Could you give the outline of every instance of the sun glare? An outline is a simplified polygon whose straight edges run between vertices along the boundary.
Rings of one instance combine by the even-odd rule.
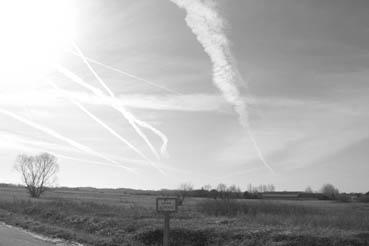
[[[0,1],[0,85],[5,85],[13,87],[20,86],[25,86],[40,79],[52,70],[54,64],[59,62],[63,52],[70,44],[70,42],[74,37],[75,30],[74,25],[74,9],[71,1],[59,0],[17,0],[13,1]]]

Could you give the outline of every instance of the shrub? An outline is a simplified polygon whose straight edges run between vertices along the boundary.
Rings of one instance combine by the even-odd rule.
[[[326,196],[331,200],[336,200],[339,195],[339,191],[336,187],[331,184],[324,184],[321,189],[321,193]]]
[[[216,216],[234,216],[242,214],[248,214],[252,215],[261,214],[286,215],[297,215],[316,214],[321,211],[317,209],[300,205],[289,204],[277,202],[267,201],[250,202],[239,200],[205,200],[197,204],[197,210],[202,213],[209,215]]]
[[[346,203],[351,201],[351,199],[349,195],[343,194],[341,194],[337,196],[336,200],[340,202],[344,202]]]
[[[222,200],[206,200],[197,204],[197,210],[205,214],[217,216],[234,216],[238,214],[247,214],[249,208],[244,205],[247,205],[236,200],[226,200],[220,199]]]
[[[243,194],[243,198],[246,199],[261,199],[262,197],[262,195],[256,192],[251,192],[253,193],[246,191]]]
[[[197,246],[210,245],[210,240],[214,233],[210,231],[202,230],[194,230],[178,228],[173,228],[170,232],[170,245],[176,245],[181,246],[186,245]],[[163,233],[162,229],[155,229],[153,230],[147,231],[140,233],[136,235],[135,239],[147,245],[162,245]]]
[[[369,195],[367,194],[368,195],[363,195],[358,198],[358,201],[361,202],[365,203],[369,203]]]

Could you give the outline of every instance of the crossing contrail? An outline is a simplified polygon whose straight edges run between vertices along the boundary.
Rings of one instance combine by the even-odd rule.
[[[150,141],[137,125],[141,125],[142,121],[138,121],[134,115],[129,112],[121,105],[115,105],[114,103],[113,107],[123,115],[128,121],[134,129],[139,136],[143,139],[157,159],[160,159],[160,157],[156,150]],[[116,99],[115,95],[114,94],[107,85],[97,73],[89,63],[79,47],[75,44],[74,45],[74,46],[77,51],[77,52],[83,61],[102,86],[103,86],[108,93],[112,99]],[[162,151],[164,146],[165,148],[168,141],[167,137],[162,133],[158,135],[157,133],[157,132],[161,132],[159,130],[155,129],[154,133],[156,134],[163,140]],[[145,125],[150,125],[146,123]],[[153,127],[151,126],[151,128],[155,128]]]
[[[145,83],[151,86],[168,92],[179,95],[181,95],[183,94],[177,91],[161,85],[150,80],[146,79],[143,78],[123,70],[106,64],[91,58],[85,56],[85,59],[91,63],[98,65],[107,69],[118,73],[134,79]],[[72,54],[82,58],[77,52],[71,51],[69,50],[68,52]]]
[[[141,157],[151,165],[155,168],[161,171],[162,171],[158,166],[147,157],[136,147],[127,140],[124,138],[109,126],[95,115],[92,113],[85,107],[82,104],[75,100],[70,96],[69,96],[67,92],[61,90],[57,85],[52,82],[50,82],[51,85],[62,94],[69,99],[69,101],[75,105],[82,111],[85,113],[96,122],[110,133],[137,153]]]
[[[106,100],[106,97],[99,89],[92,86],[87,83],[81,78],[77,75],[65,68],[59,65],[56,66],[56,67],[59,72],[60,72],[73,81],[77,83],[87,89],[88,89],[94,93],[95,95],[104,100]],[[129,147],[139,155],[141,156],[144,154],[140,151],[139,151],[137,147],[127,141]],[[145,160],[150,158],[148,158],[148,157],[144,157]],[[116,105],[114,104],[113,104],[111,105]]]
[[[123,115],[128,121],[134,129],[139,136],[143,139],[157,159],[160,159],[160,157],[156,150],[150,141],[137,125],[150,129],[155,134],[160,137],[163,143],[161,148],[161,152],[165,154],[166,152],[166,148],[168,140],[164,133],[161,132],[157,129],[145,122],[137,119],[134,115],[126,110],[122,105],[118,104],[118,105],[114,104],[113,107]],[[93,74],[98,81],[108,93],[112,99],[117,99],[112,91],[103,80],[92,67],[78,46],[74,42],[74,46],[78,54],[89,69]]]
[[[203,46],[204,50],[210,58],[213,66],[213,81],[215,85],[221,92],[226,100],[231,104],[238,115],[240,123],[246,130],[261,161],[271,172],[274,172],[270,165],[266,161],[251,131],[248,118],[247,105],[243,99],[237,86],[238,82],[242,81],[237,68],[234,64],[234,59],[230,49],[229,41],[224,31],[224,20],[218,13],[215,7],[215,3],[210,0],[206,1],[198,0],[170,0],[179,7],[186,10],[186,14],[185,21],[194,34],[201,45]]]
[[[162,155],[168,156],[167,149],[168,143],[168,139],[165,134],[160,131],[152,126],[146,122],[142,121],[138,119],[136,119],[136,121],[140,126],[148,129],[155,133],[157,135],[162,139],[163,143],[161,147],[160,151]]]
[[[91,91],[96,95],[100,97],[105,95],[104,94],[100,89],[90,85],[77,75],[72,72],[64,67],[60,65],[56,65],[56,70],[63,74],[74,82],[87,89]]]
[[[0,113],[6,115],[23,123],[31,127],[41,131],[49,135],[62,141],[67,143],[73,147],[84,152],[95,156],[105,160],[113,164],[118,165],[122,167],[131,172],[135,172],[133,169],[128,167],[124,166],[108,157],[95,151],[88,147],[80,143],[76,142],[76,141],[61,134],[52,129],[42,125],[29,120],[19,115],[4,109],[0,109]]]

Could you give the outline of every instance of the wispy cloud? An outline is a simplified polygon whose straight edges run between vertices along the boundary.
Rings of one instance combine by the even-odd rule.
[[[108,166],[120,168],[126,168],[123,166],[118,164],[114,164],[107,162],[97,160],[93,160],[86,158],[82,158],[81,155],[84,156],[83,152],[65,145],[60,144],[42,140],[36,140],[33,138],[28,137],[21,134],[4,131],[0,131],[0,137],[1,141],[0,148],[19,151],[31,154],[42,152],[49,152],[56,155],[59,158],[70,160],[78,161],[84,163],[96,164],[97,165]],[[129,158],[125,158],[121,156],[115,156],[114,159],[121,163],[137,166],[148,165],[148,163],[141,160],[133,159]]]
[[[266,156],[281,170],[292,169],[309,166],[319,162],[323,159],[337,153],[347,147],[368,137],[369,133],[368,127],[364,122],[368,122],[369,116],[364,108],[368,99],[362,98],[341,102],[324,102],[304,100],[295,100],[279,98],[269,99],[267,98],[255,99],[259,108],[258,118],[253,122],[254,128],[254,133],[263,149]],[[249,149],[253,146],[247,139],[240,139],[238,133],[234,134],[230,133],[227,142],[226,147],[218,153],[217,158],[222,161],[229,161],[239,165],[243,163],[253,163],[258,157]]]
[[[163,110],[188,111],[219,111],[223,109],[228,108],[227,103],[223,98],[218,95],[206,94],[198,94],[176,95],[146,95],[135,94],[131,95],[120,95],[119,98],[123,104],[129,107],[146,109]]]
[[[115,99],[105,96],[99,97],[93,94],[82,91],[71,91],[61,90],[69,95],[73,99],[85,104],[94,105],[106,105],[119,104],[131,108],[156,110],[171,111],[199,111],[230,112],[231,107],[224,98],[217,94],[207,94],[203,93],[187,94],[171,94],[167,95],[159,94],[120,94]],[[361,115],[367,113],[365,106],[369,101],[366,97],[359,97],[337,102],[308,99],[295,99],[280,97],[243,97],[249,106],[249,110],[260,109],[262,110],[270,108],[284,109],[295,108],[306,108],[320,110],[326,109],[340,113]],[[64,106],[69,104],[68,100],[58,91],[54,89],[43,89],[41,90],[33,90],[26,92],[0,93],[0,106],[18,107],[22,108],[29,107],[28,111],[37,113],[41,108],[58,107]]]
[[[237,85],[241,80],[237,69],[233,63],[233,57],[229,47],[229,42],[224,31],[224,20],[217,12],[214,1],[180,0],[171,0],[181,8],[185,9],[187,14],[185,19],[187,24],[195,35],[199,42],[203,47],[205,52],[209,55],[213,65],[213,81],[216,86],[222,93],[226,101],[231,104],[239,115],[241,124],[247,127],[248,123],[248,119],[245,102],[241,96],[239,91]]]
[[[263,165],[273,173],[274,171],[265,158],[251,130],[248,119],[247,104],[243,99],[237,85],[242,81],[242,79],[237,68],[234,63],[234,59],[230,49],[230,45],[224,30],[224,21],[217,11],[215,1],[181,0],[171,0],[180,7],[185,9],[187,14],[185,19],[187,24],[191,29],[209,57],[212,62],[213,68],[213,81],[215,85],[221,92],[226,101],[232,105],[235,111],[238,114],[240,123],[245,129]]]
[[[9,117],[44,133],[49,136],[64,142],[77,149],[84,152],[96,157],[98,157],[107,161],[113,164],[121,165],[119,163],[105,155],[83,144],[76,141],[75,140],[64,135],[47,126],[39,124],[20,115],[5,109],[0,108],[0,112],[1,114]],[[120,165],[125,168],[129,171],[133,171],[133,169]]]
[[[101,96],[99,97],[91,93],[80,91],[72,91],[60,90],[66,93],[72,98],[86,104],[95,105],[109,105],[118,104],[132,108],[136,108],[158,110],[193,111],[217,111],[230,108],[221,96],[214,94],[187,94],[183,95],[173,94],[169,95],[155,94],[121,94],[114,99],[106,96]],[[62,106],[69,103],[63,95],[58,90],[52,89],[46,89],[42,90],[28,91],[27,93],[19,92],[0,94],[0,106],[22,107],[26,106],[39,107],[49,107]],[[26,100],[27,105],[23,104]]]

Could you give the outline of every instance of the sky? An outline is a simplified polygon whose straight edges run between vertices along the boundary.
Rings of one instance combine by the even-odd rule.
[[[337,0],[272,1],[252,0],[222,1],[196,1],[192,7],[180,6],[181,1],[170,1],[130,0],[92,1],[70,1],[61,8],[42,2],[25,8],[26,1],[2,6],[1,25],[8,30],[1,34],[0,49],[5,56],[1,57],[0,89],[0,183],[20,183],[20,177],[13,167],[16,156],[21,153],[36,154],[46,151],[57,155],[60,168],[57,185],[66,186],[123,187],[146,189],[177,188],[181,182],[189,182],[198,188],[204,185],[235,184],[244,189],[250,184],[274,184],[278,190],[304,190],[308,185],[317,191],[324,183],[331,183],[346,192],[367,192],[369,185],[369,105],[369,2],[364,0],[351,1]],[[105,82],[113,94],[114,99],[108,92],[101,82]],[[225,64],[218,60],[224,54]],[[191,26],[189,12],[194,20]],[[244,115],[247,122],[241,122]]]

